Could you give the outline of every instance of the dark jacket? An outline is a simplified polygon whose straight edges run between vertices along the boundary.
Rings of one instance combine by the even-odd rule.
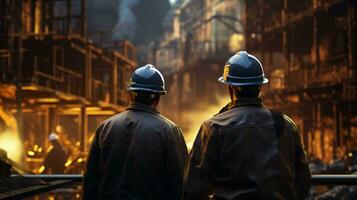
[[[230,103],[217,115],[203,123],[193,146],[185,172],[184,200],[199,200],[208,199],[208,196],[213,194],[213,199],[223,200],[260,199],[304,199],[308,192],[310,185],[311,174],[309,170],[307,160],[302,145],[298,129],[291,119],[284,115],[283,121],[284,127],[281,135],[278,140],[277,134],[274,128],[274,122],[271,112],[264,106],[259,98],[241,98],[240,100]]]
[[[54,141],[51,149],[48,153],[44,161],[45,170],[44,173],[51,174],[64,174],[65,166],[65,164],[67,160],[67,152],[66,152],[58,141]]]
[[[188,154],[183,136],[179,127],[152,108],[146,105],[134,103],[130,105],[125,111],[103,122],[98,128],[92,143],[84,177],[84,199],[95,199],[146,200],[155,200],[164,199],[171,200],[180,199],[182,194],[183,174],[184,164]]]

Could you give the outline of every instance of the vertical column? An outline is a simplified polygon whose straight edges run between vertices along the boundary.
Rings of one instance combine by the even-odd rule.
[[[114,53],[113,57],[112,74],[112,87],[111,92],[112,90],[111,99],[111,103],[116,104],[117,104],[118,84],[118,59]],[[124,84],[125,86],[125,83]]]
[[[333,140],[333,158],[336,159],[337,157],[337,148],[340,144],[340,111],[339,107],[338,102],[335,101],[333,104],[334,125],[335,133]]]
[[[16,100],[17,116],[16,114],[18,127],[19,137],[23,137],[24,132],[23,131],[23,113],[22,109],[23,93],[22,89],[23,75],[23,56],[22,35],[22,2],[21,0],[17,0],[16,3],[15,10],[14,8],[15,16],[14,27],[15,31],[14,32],[18,34],[17,40],[18,40],[16,49],[17,49],[15,56],[16,62],[14,59],[12,64],[16,65],[17,78],[16,85]],[[15,70],[15,66],[13,66],[14,68]]]
[[[48,134],[52,132],[55,132],[56,130],[56,108],[54,107],[49,107],[48,110],[48,129],[47,127],[48,133],[45,134]]]
[[[354,61],[353,53],[355,49],[353,48],[355,48],[354,44],[355,40],[354,35],[355,37],[355,22],[356,24],[355,17],[355,10],[353,4],[352,6],[352,2],[348,1],[348,13],[347,17],[348,23],[348,67],[349,67],[351,71],[353,71]],[[349,74],[351,75],[355,75],[356,71],[353,72],[353,74]]]
[[[43,33],[46,31],[47,14],[47,10],[46,9],[47,5],[46,0],[41,0],[41,25],[40,32]]]
[[[262,0],[260,0],[259,5],[259,23],[259,31],[258,36],[257,38],[260,43],[260,49],[261,59],[264,64],[265,62],[265,58],[264,54],[265,49],[264,40],[265,39],[264,36],[264,1]]]
[[[283,17],[283,22],[282,45],[282,49],[284,57],[284,66],[285,70],[284,77],[284,87],[287,88],[289,87],[290,82],[289,77],[290,79],[290,69],[289,64],[290,66],[290,61],[288,51],[288,46],[287,48],[288,42],[288,38],[287,27],[284,26],[286,22],[286,17],[288,10],[288,0],[284,0]]]
[[[315,48],[314,50],[315,60],[315,66],[317,73],[317,74],[316,78],[319,79],[320,75],[320,66],[319,49],[319,41],[318,24],[318,16],[315,14],[313,17],[313,44]]]
[[[54,25],[53,27],[54,19],[54,0],[50,0],[48,1],[48,5],[47,9],[49,13],[49,19],[47,19],[48,27],[48,31],[51,32],[54,30]]]
[[[355,47],[356,22],[355,15],[355,9],[352,3],[352,1],[348,1],[347,3],[348,7],[348,16],[347,14],[348,20],[348,66],[350,71],[349,74],[349,78],[353,79],[356,77],[357,73],[357,68],[355,65],[355,58],[352,53],[356,50]],[[346,94],[348,106],[347,107],[347,115],[346,117],[347,121],[346,126],[347,124],[347,136],[348,140],[350,140],[352,136],[351,124],[352,114],[352,95],[351,88],[353,88],[350,82],[347,82],[347,96]],[[348,152],[350,151],[352,146],[350,146],[351,144],[346,141],[346,147]]]
[[[80,136],[81,148],[82,152],[86,152],[87,150],[87,128],[88,130],[87,123],[87,117],[86,108],[83,104],[83,106],[81,106],[80,111],[79,122]]]
[[[66,18],[67,16],[67,34],[71,34],[71,11],[72,3],[71,1],[73,0],[67,0],[67,11],[66,16],[67,14]]]
[[[81,33],[83,37],[86,37],[87,35],[87,0],[81,0],[81,27],[82,25],[81,29]]]
[[[31,0],[31,30],[30,28],[31,32],[35,33],[36,17],[36,0]]]
[[[320,141],[320,148],[323,148],[323,142],[322,144],[323,139],[322,135],[323,135],[321,128],[321,104],[322,103],[318,102],[314,105],[314,119],[313,130],[311,134],[312,134],[315,141]],[[314,148],[314,152],[318,154],[318,152],[322,151],[323,153],[323,149],[318,149],[312,145],[312,148]],[[316,133],[318,130],[320,133],[320,138],[317,138]]]
[[[44,131],[45,129],[44,144],[44,150],[47,150],[48,146],[48,136],[50,132],[50,125],[49,112],[49,108],[45,108],[47,109],[44,112],[45,118],[44,122],[45,120],[45,127]]]
[[[92,67],[92,55],[91,46],[89,45],[87,45],[86,50],[85,66],[85,95],[86,99],[91,100],[92,100],[93,82],[92,83],[93,76],[92,78],[93,72]]]

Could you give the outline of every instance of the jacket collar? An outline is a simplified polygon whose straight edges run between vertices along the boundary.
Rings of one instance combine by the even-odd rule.
[[[158,114],[159,112],[157,110],[150,106],[145,104],[137,103],[133,102],[135,103],[130,103],[128,107],[127,106],[126,110],[138,110],[146,112],[155,113],[153,114]]]
[[[264,105],[261,98],[257,97],[246,97],[242,98],[239,98],[238,100],[231,102],[228,104],[230,108],[236,107],[239,106],[264,106]]]
[[[244,98],[239,98],[238,100],[230,102],[226,106],[221,109],[219,113],[221,113],[232,109],[237,107],[244,106],[255,106],[260,107],[264,106],[264,105],[261,98],[257,97],[242,97]]]

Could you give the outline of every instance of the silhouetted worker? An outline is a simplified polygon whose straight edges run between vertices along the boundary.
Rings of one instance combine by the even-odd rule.
[[[130,92],[130,104],[125,111],[116,115],[105,121],[98,127],[91,146],[84,177],[84,199],[118,199],[123,200],[134,199],[151,200],[168,199],[173,200],[180,199],[182,195],[183,173],[184,166],[187,156],[187,151],[185,142],[180,129],[176,124],[159,114],[156,109],[161,95],[165,94],[164,79],[160,72],[153,65],[148,65],[139,68],[134,72],[128,84],[128,89]]]
[[[309,192],[311,175],[301,141],[299,132],[297,127],[291,119],[279,112],[265,107],[259,96],[262,85],[268,82],[264,74],[263,68],[258,59],[244,51],[240,51],[229,59],[225,65],[223,77],[218,80],[226,84],[232,101],[216,115],[202,124],[190,154],[184,180],[184,200],[200,200],[207,199],[213,195],[213,199],[226,200],[249,199],[304,199]]]
[[[63,148],[59,141],[59,136],[55,133],[51,133],[49,136],[49,141],[51,142],[52,146],[52,147],[46,156],[44,163],[45,168],[44,173],[51,174],[64,174],[65,164],[67,160],[67,154],[65,150]]]

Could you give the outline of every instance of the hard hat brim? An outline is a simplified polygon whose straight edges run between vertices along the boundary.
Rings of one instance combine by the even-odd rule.
[[[155,93],[159,94],[164,95],[168,92],[167,91],[163,91],[155,90],[147,88],[142,88],[130,87],[126,89],[129,91],[146,91]]]
[[[257,82],[249,82],[239,83],[227,81],[225,81],[223,76],[219,78],[218,77],[218,81],[224,84],[230,85],[233,86],[242,86],[257,85],[262,85],[268,83],[269,81],[268,79],[264,77],[262,83],[261,81]]]

